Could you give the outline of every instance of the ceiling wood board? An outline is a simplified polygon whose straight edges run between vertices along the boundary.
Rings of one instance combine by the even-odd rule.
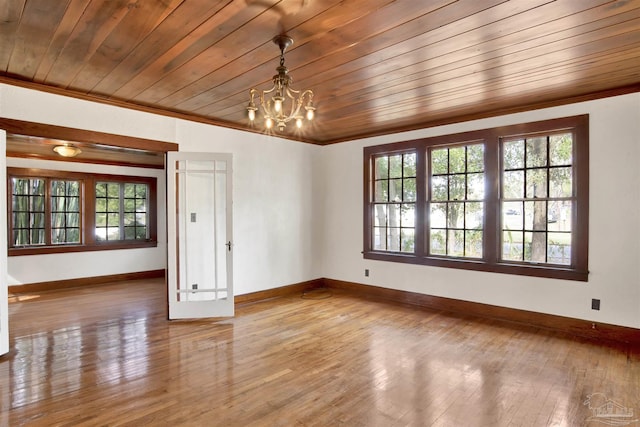
[[[640,86],[640,0],[521,0],[457,0],[407,1],[377,0],[189,0],[62,0],[0,0],[0,81],[107,103],[261,133],[262,123],[249,123],[246,112],[250,88],[268,89],[278,61],[279,50],[270,40],[284,31],[295,39],[285,56],[296,89],[314,89],[317,111],[316,120],[301,131],[290,124],[284,132],[268,132],[285,138],[323,144],[499,114],[634,91]]]

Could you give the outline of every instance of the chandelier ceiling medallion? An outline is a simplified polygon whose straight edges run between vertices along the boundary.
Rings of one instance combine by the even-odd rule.
[[[274,37],[272,41],[280,48],[280,65],[276,68],[277,74],[273,76],[273,88],[260,91],[254,88],[250,89],[250,102],[246,108],[251,122],[255,120],[259,109],[256,105],[255,97],[259,96],[259,103],[264,120],[265,128],[272,129],[275,125],[281,133],[290,121],[294,120],[298,129],[303,127],[303,119],[312,120],[316,109],[313,104],[313,91],[308,89],[303,91],[293,89],[290,85],[294,82],[285,65],[284,51],[293,44],[293,39],[284,34]],[[303,106],[306,111],[304,117],[301,111]]]

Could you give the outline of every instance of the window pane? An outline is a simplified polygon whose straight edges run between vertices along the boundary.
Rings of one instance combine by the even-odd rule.
[[[458,147],[454,148],[449,148],[449,173],[462,173],[466,172],[466,158],[465,156],[466,152],[465,147]]]
[[[138,226],[142,225],[142,226],[146,225],[147,220],[146,222],[147,215],[143,213],[137,213],[136,215],[135,213],[136,221],[136,225]]]
[[[547,169],[528,169],[526,172],[527,187],[526,196],[528,198],[534,198],[547,197]]]
[[[433,228],[446,228],[446,211],[447,203],[431,203],[430,226]]]
[[[42,213],[36,213],[31,216],[32,221],[30,225],[31,225],[32,228],[44,228],[45,224],[45,215]]]
[[[388,228],[388,243],[387,241],[388,250],[398,252],[400,251],[400,228],[393,227],[393,228],[389,227],[391,228]]]
[[[572,201],[550,201],[548,204],[548,231],[561,231],[568,232],[572,231]]]
[[[105,183],[97,183],[95,187],[96,198],[97,197],[106,197],[107,195],[107,184]]]
[[[472,202],[468,203],[465,203],[465,229],[481,229],[483,226],[483,203],[479,202]]]
[[[482,232],[480,231],[469,230],[465,232],[465,256],[473,258],[482,258],[483,254],[482,243]]]
[[[502,257],[504,260],[517,261],[523,261],[523,233],[519,232],[511,231],[504,231],[503,234]]]
[[[106,212],[106,205],[107,207],[106,199],[100,198],[102,199],[96,199],[95,204],[96,202],[96,212]]]
[[[467,198],[473,200],[479,200],[484,199],[484,173],[475,173],[467,175],[468,184],[467,185]]]
[[[416,170],[416,153],[408,153],[403,155],[403,175],[405,178],[410,177],[417,177]]]
[[[431,199],[437,201],[448,200],[448,176],[433,176],[431,179],[431,193],[432,191]]]
[[[526,165],[528,168],[533,167],[538,167],[547,166],[547,137],[539,137],[537,138],[528,138],[526,141]]]
[[[449,230],[448,234],[447,251],[447,255],[457,257],[464,256],[464,231],[460,230]]]
[[[96,225],[99,226],[106,226],[107,222],[107,215],[103,213],[97,213],[96,216]]]
[[[125,199],[124,202],[124,208],[123,206],[124,212],[135,212],[135,200],[133,199]]]
[[[412,253],[415,249],[415,245],[414,230],[412,229],[403,228],[401,231],[401,252],[408,252]]]
[[[140,239],[142,240],[147,239],[147,231],[146,227],[136,227],[136,239]]]
[[[388,180],[383,180],[381,181],[377,181],[375,182],[375,186],[374,201],[377,202],[387,202],[388,200]]]
[[[448,203],[447,228],[464,228],[464,203]]]
[[[550,136],[549,141],[549,149],[550,157],[549,162],[551,166],[566,165],[571,165],[573,162],[573,157],[572,134],[566,134]]]
[[[431,230],[430,237],[430,253],[436,255],[446,255],[446,230]]]
[[[375,179],[387,179],[388,177],[388,158],[387,156],[383,156],[375,159]]]
[[[68,243],[80,243],[80,231],[77,227],[72,229],[67,229],[67,233],[66,237]]]
[[[549,175],[550,197],[571,197],[573,192],[572,185],[572,169],[569,167],[564,167],[560,168],[554,168],[549,171]]]
[[[125,227],[124,229],[125,233],[125,237],[124,235],[125,240],[131,240],[135,239],[135,227]]]
[[[412,204],[401,204],[401,227],[409,227],[413,228],[415,225],[415,206]]]
[[[449,200],[465,200],[466,196],[465,197],[466,189],[466,184],[465,175],[449,175]]]
[[[108,199],[107,202],[107,212],[119,212],[120,208],[120,199]]]
[[[29,210],[29,197],[27,196],[13,196],[12,207],[14,212],[28,212]]]
[[[547,249],[548,255],[548,262],[554,264],[567,265],[571,265],[571,233],[548,233],[548,245]]]
[[[515,141],[511,141],[503,143],[503,170],[519,169],[524,168],[524,140],[519,140]]]
[[[389,178],[402,178],[402,155],[394,155],[389,157]]]
[[[502,181],[503,187],[503,198],[508,199],[516,199],[524,197],[524,171],[508,171],[503,173],[503,177]]]
[[[373,240],[373,250],[386,250],[386,228],[380,227],[374,227]]]
[[[391,227],[400,227],[400,204],[392,204],[388,205],[388,226]]]
[[[31,203],[30,210],[37,212],[44,212],[45,208],[45,198],[42,196],[34,196],[30,198]]]
[[[119,225],[120,217],[119,213],[111,213],[107,214],[107,224],[110,226],[115,226]]]
[[[524,232],[524,261],[540,263],[546,262],[546,233],[542,232]]]
[[[146,199],[147,191],[147,185],[145,184],[137,184],[136,187],[136,198],[141,198]]]
[[[409,202],[416,201],[416,178],[403,179],[403,201],[407,201]]]
[[[107,183],[107,196],[110,198],[119,198],[120,196],[120,184],[116,183]]]
[[[107,230],[107,240],[120,240],[120,231],[119,227],[108,227]]]
[[[448,149],[436,149],[431,151],[431,174],[433,175],[448,174]]]
[[[39,245],[45,244],[45,234],[44,229],[32,229],[30,234],[31,238],[30,244]]]
[[[484,145],[480,144],[475,144],[467,147],[467,172],[480,172],[484,171]]]
[[[383,227],[387,225],[387,217],[386,213],[387,209],[387,206],[382,204],[377,204],[376,206],[375,204],[374,214],[375,212],[374,219],[374,226],[379,227]]]
[[[402,179],[393,179],[389,180],[389,195],[390,201],[394,202],[398,202],[402,201]]]
[[[127,183],[125,184],[124,185],[124,198],[135,198],[135,184]]]
[[[503,216],[503,228],[509,230],[523,230],[523,202],[503,202],[503,206],[502,210]]]
[[[127,226],[131,226],[135,225],[135,214],[133,213],[126,213],[123,215],[124,225]]]

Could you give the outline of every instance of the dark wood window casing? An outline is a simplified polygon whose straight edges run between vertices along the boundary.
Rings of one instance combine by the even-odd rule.
[[[575,116],[381,145],[364,147],[363,257],[367,259],[579,281],[588,281],[589,159],[589,115]],[[379,242],[376,192],[376,163],[381,158],[399,155],[403,158],[415,155],[415,231],[413,245],[403,243],[403,250],[383,249]],[[482,146],[483,168],[466,160],[453,167],[439,166],[437,157],[448,158],[450,150],[456,150],[469,159],[468,149]],[[455,197],[445,182],[464,181]],[[471,175],[484,181],[484,194],[480,191],[477,182],[469,185]],[[451,220],[449,213],[450,206],[457,206],[461,213]],[[434,222],[430,223],[432,214],[437,208],[443,212]],[[449,239],[454,239],[458,250],[448,249]],[[522,153],[522,161],[514,160],[513,152]],[[539,153],[539,158],[527,157],[528,153]],[[555,154],[560,147],[570,153]],[[470,223],[468,211],[475,214]],[[570,143],[558,143],[563,137]],[[514,184],[514,177],[523,181]]]
[[[7,169],[8,203],[8,233],[9,239],[8,256],[56,253],[151,247],[157,246],[157,188],[156,177],[144,177],[86,173],[10,167]],[[64,243],[52,244],[49,237],[45,244],[29,245],[14,245],[14,217],[12,209],[14,196],[12,186],[13,178],[43,179],[50,186],[50,182],[70,181],[80,183],[80,200],[79,243]],[[123,233],[123,238],[114,240],[100,240],[96,238],[96,184],[100,182],[105,182],[134,185],[141,184],[147,187],[145,205],[146,212],[145,237],[127,238]],[[48,236],[57,231],[56,227],[52,227],[51,196],[47,190],[44,235]],[[133,202],[142,202],[134,197]],[[123,229],[128,233],[129,226]],[[66,229],[71,228],[65,224]],[[129,213],[125,211],[122,215]]]

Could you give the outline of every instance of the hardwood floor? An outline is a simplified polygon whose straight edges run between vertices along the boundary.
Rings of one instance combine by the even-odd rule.
[[[362,299],[341,291],[283,297],[238,306],[234,319],[169,322],[165,319],[166,301],[162,280],[122,282],[98,287],[13,296],[10,303],[11,354],[0,359],[0,426],[116,426],[398,426],[602,426],[592,410],[609,399],[640,416],[640,354],[627,349],[603,345],[533,328],[421,309],[405,305]],[[584,403],[593,394],[589,406]]]

